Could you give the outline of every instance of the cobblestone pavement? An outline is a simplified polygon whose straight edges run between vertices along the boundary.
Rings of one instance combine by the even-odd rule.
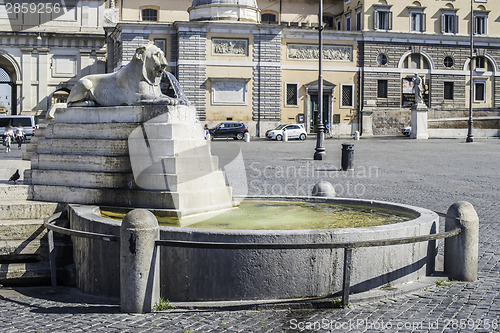
[[[446,281],[425,290],[394,298],[363,303],[354,303],[347,309],[214,311],[175,310],[166,312],[138,315],[120,313],[117,301],[84,295],[71,288],[32,288],[0,289],[0,331],[5,332],[86,332],[90,331],[109,332],[338,332],[499,332],[500,304],[500,139],[477,140],[469,145],[460,140],[427,140],[423,141],[387,138],[374,138],[355,141],[355,171],[345,172],[339,171],[342,140],[332,139],[326,140],[327,157],[326,161],[312,161],[316,141],[294,142],[275,142],[255,141],[248,143],[225,141],[214,141],[212,147],[223,163],[232,160],[241,149],[247,173],[236,174],[235,178],[247,181],[249,194],[284,195],[306,195],[320,178],[333,183],[339,196],[392,201],[420,206],[444,213],[452,203],[463,200],[471,202],[480,216],[479,279],[473,283]]]

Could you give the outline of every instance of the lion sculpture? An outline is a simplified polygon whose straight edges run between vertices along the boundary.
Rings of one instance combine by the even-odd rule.
[[[164,71],[166,70],[167,62],[163,53],[158,47],[152,44],[137,48],[132,60],[126,65],[114,73],[89,75],[83,77],[75,84],[68,97],[68,106],[115,106],[145,104],[163,104],[170,105],[185,104],[183,99],[168,96],[163,94],[160,88],[160,82]],[[173,75],[168,75],[169,80],[172,81]]]

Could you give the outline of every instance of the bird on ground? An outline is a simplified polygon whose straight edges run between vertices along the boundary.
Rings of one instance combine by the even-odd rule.
[[[13,181],[15,185],[16,181],[20,178],[19,170],[15,170],[17,171],[10,177],[9,181]]]

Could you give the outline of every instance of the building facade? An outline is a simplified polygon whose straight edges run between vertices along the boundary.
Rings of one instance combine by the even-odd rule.
[[[495,8],[491,0],[425,0],[409,2],[390,0],[323,0],[324,4],[324,121],[330,123],[335,134],[350,134],[359,129],[364,135],[400,133],[401,128],[409,124],[410,108],[413,103],[412,78],[416,74],[423,79],[425,90],[424,99],[429,108],[429,127],[435,135],[455,136],[462,133],[467,125],[466,119],[471,101],[474,109],[476,129],[485,129],[483,135],[497,135],[500,127],[498,70],[500,39],[500,7]],[[177,75],[189,98],[198,107],[200,119],[209,123],[233,119],[248,122],[252,133],[260,135],[278,123],[304,122],[309,132],[314,132],[318,116],[318,86],[317,82],[318,54],[318,2],[289,0],[273,1],[202,1],[167,1],[151,0],[147,3],[131,0],[116,1],[120,11],[120,23],[109,33],[112,58],[109,70],[123,64],[139,44],[150,42],[162,46],[167,54],[171,71]],[[474,39],[471,82],[470,59],[471,22]]]
[[[76,0],[74,1],[46,1],[42,3],[32,1],[22,2],[3,2],[0,6],[0,90],[4,99],[9,100],[2,105],[9,104],[6,114],[25,114],[38,116],[44,114],[55,103],[65,101],[70,89],[77,79],[86,74],[105,72],[106,54],[104,24],[115,24],[113,17],[118,17],[117,10],[109,10],[105,0]]]

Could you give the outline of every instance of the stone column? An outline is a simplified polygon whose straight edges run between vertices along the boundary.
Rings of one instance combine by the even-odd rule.
[[[151,312],[154,306],[159,300],[160,291],[159,272],[160,268],[159,263],[159,252],[154,242],[159,238],[159,229],[157,219],[150,211],[143,209],[135,209],[127,214],[123,220],[120,230],[120,293],[121,311],[129,313],[144,313]]]
[[[39,58],[39,62],[38,66],[39,72],[38,80],[39,83],[38,88],[39,94],[38,98],[40,102],[39,106],[42,110],[47,111],[49,103],[48,80],[51,76],[50,70],[49,57],[48,58],[49,48],[38,48]]]
[[[31,112],[34,106],[32,101],[34,97],[31,90],[32,72],[32,56],[33,48],[21,48],[22,56],[21,64],[22,72],[22,78],[17,78],[23,81],[22,82],[21,95],[23,98],[21,102],[22,106],[21,109],[22,113],[27,112]]]
[[[448,209],[445,221],[445,231],[450,231],[456,228],[460,228],[461,232],[459,235],[445,239],[444,258],[444,269],[449,278],[462,281],[473,281],[477,280],[478,268],[478,247],[479,225],[479,218],[473,206],[469,202],[462,201],[454,204]]]

